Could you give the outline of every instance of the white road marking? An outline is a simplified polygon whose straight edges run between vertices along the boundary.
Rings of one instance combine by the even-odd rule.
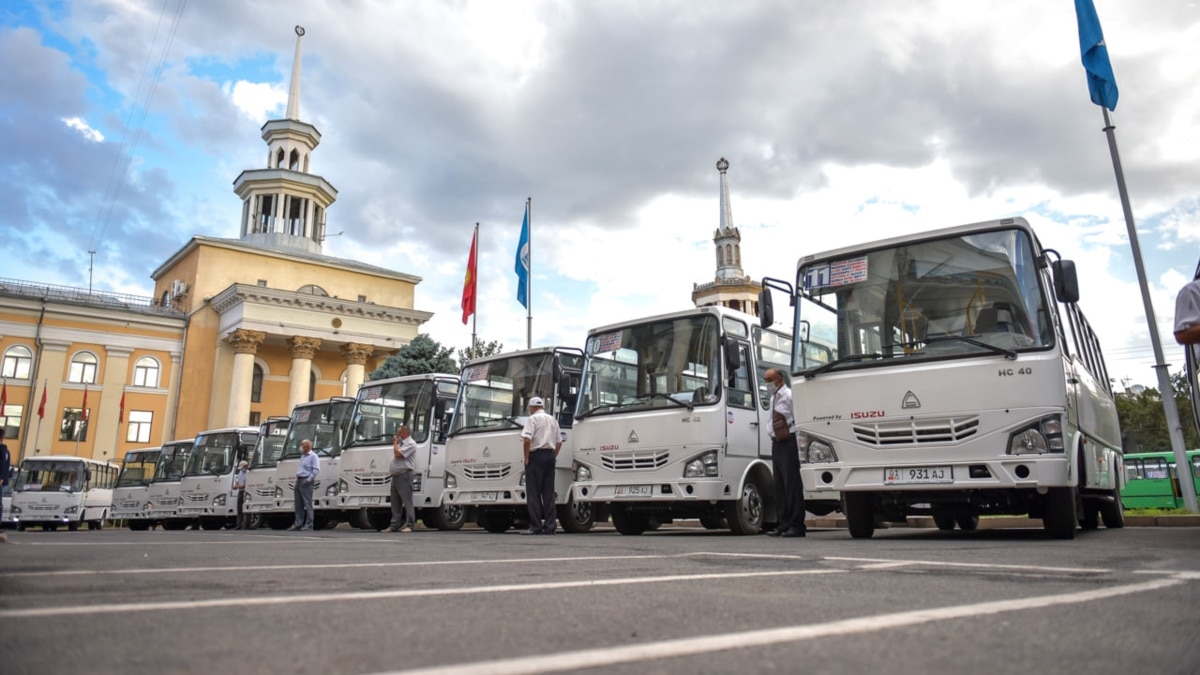
[[[226,598],[209,600],[106,604],[0,610],[0,619],[17,618],[38,618],[71,615],[86,615],[149,611],[258,606],[334,601],[367,600],[502,593],[522,591],[614,586],[655,583],[778,577],[844,573],[844,570],[801,570],[656,576],[521,584],[432,589],[399,589],[379,591],[339,592],[274,596]]]
[[[1062,567],[1005,564],[993,563],[975,563],[927,560],[872,558],[827,556],[819,557],[797,555],[723,552],[699,552],[688,555],[698,555],[719,557],[779,559],[814,560],[865,563],[858,569],[866,569],[877,566],[881,569],[890,567],[911,566],[941,566],[1028,572],[1060,572],[1086,574],[1097,574],[1110,573],[1115,570],[1104,568]]]
[[[1088,591],[893,613],[824,623],[694,637],[627,646],[607,647],[539,656],[523,657],[399,671],[390,675],[510,675],[561,672],[760,647],[790,642],[873,632],[945,620],[979,617],[1001,613],[1088,602],[1131,594],[1158,590],[1184,583],[1176,579],[1162,579]]]

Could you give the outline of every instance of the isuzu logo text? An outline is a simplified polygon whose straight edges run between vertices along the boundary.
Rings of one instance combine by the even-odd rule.
[[[886,412],[883,410],[870,410],[868,411],[854,411],[850,413],[850,419],[856,419],[881,418],[886,416]]]

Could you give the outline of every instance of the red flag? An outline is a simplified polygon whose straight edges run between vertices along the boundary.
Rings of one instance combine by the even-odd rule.
[[[82,419],[84,422],[88,421],[89,416],[87,406],[87,397],[88,393],[87,386],[85,385],[83,397],[82,408]]]
[[[38,411],[39,420],[44,418],[46,403],[47,405],[47,391],[44,386],[42,396]]]
[[[5,408],[7,404],[7,393],[6,382],[4,382],[0,391],[0,415],[2,415]]]
[[[122,396],[119,403],[119,416],[118,421],[123,423],[123,412],[125,405],[125,393],[123,392]]]
[[[473,235],[470,253],[465,276],[461,305],[462,313],[462,321],[465,326],[468,319],[476,310],[476,294],[477,286],[476,282],[477,270],[476,253],[478,228]]]

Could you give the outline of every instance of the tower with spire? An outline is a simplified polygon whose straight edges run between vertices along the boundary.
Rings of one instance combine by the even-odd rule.
[[[694,285],[692,300],[696,307],[718,305],[752,314],[757,314],[758,295],[761,289],[761,284],[752,280],[743,272],[740,249],[741,237],[738,229],[733,223],[727,175],[730,163],[723,157],[715,164],[720,176],[720,222],[714,234],[716,273],[713,282]]]
[[[325,234],[326,211],[337,198],[337,191],[328,181],[310,171],[310,157],[322,138],[319,131],[312,125],[300,120],[300,81],[303,27],[295,26],[296,44],[287,105],[284,118],[267,121],[262,128],[262,137],[268,146],[266,168],[243,171],[234,182],[234,191],[243,201],[240,234],[241,240],[267,248],[300,250],[310,253],[321,253]]]

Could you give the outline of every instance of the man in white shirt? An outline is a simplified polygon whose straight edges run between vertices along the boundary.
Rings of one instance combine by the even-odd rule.
[[[805,510],[803,487],[799,470],[799,454],[797,441],[794,432],[794,411],[792,394],[779,370],[773,368],[766,371],[764,378],[772,395],[771,406],[771,421],[772,455],[777,521],[777,529],[767,533],[772,536],[793,537],[806,537]]]
[[[415,525],[415,509],[413,499],[413,486],[412,482],[417,444],[411,437],[411,430],[406,424],[397,429],[393,445],[393,457],[389,466],[389,474],[391,478],[391,505],[392,519],[388,528],[390,532],[411,533]],[[400,514],[403,506],[404,515]]]
[[[530,519],[530,528],[522,534],[554,534],[556,529],[555,480],[555,463],[562,444],[559,425],[554,417],[545,412],[543,399],[534,396],[528,403],[530,414],[521,433],[524,453],[527,503]]]
[[[235,529],[239,530],[248,529],[246,516],[244,511],[245,491],[248,473],[248,462],[242,459],[239,463],[233,479],[233,489],[237,494],[237,516]]]
[[[315,480],[320,470],[319,458],[312,451],[312,440],[305,439],[300,442],[302,455],[295,479],[294,500],[296,518],[295,523],[289,530],[312,530],[314,521],[313,504],[313,489]]]

